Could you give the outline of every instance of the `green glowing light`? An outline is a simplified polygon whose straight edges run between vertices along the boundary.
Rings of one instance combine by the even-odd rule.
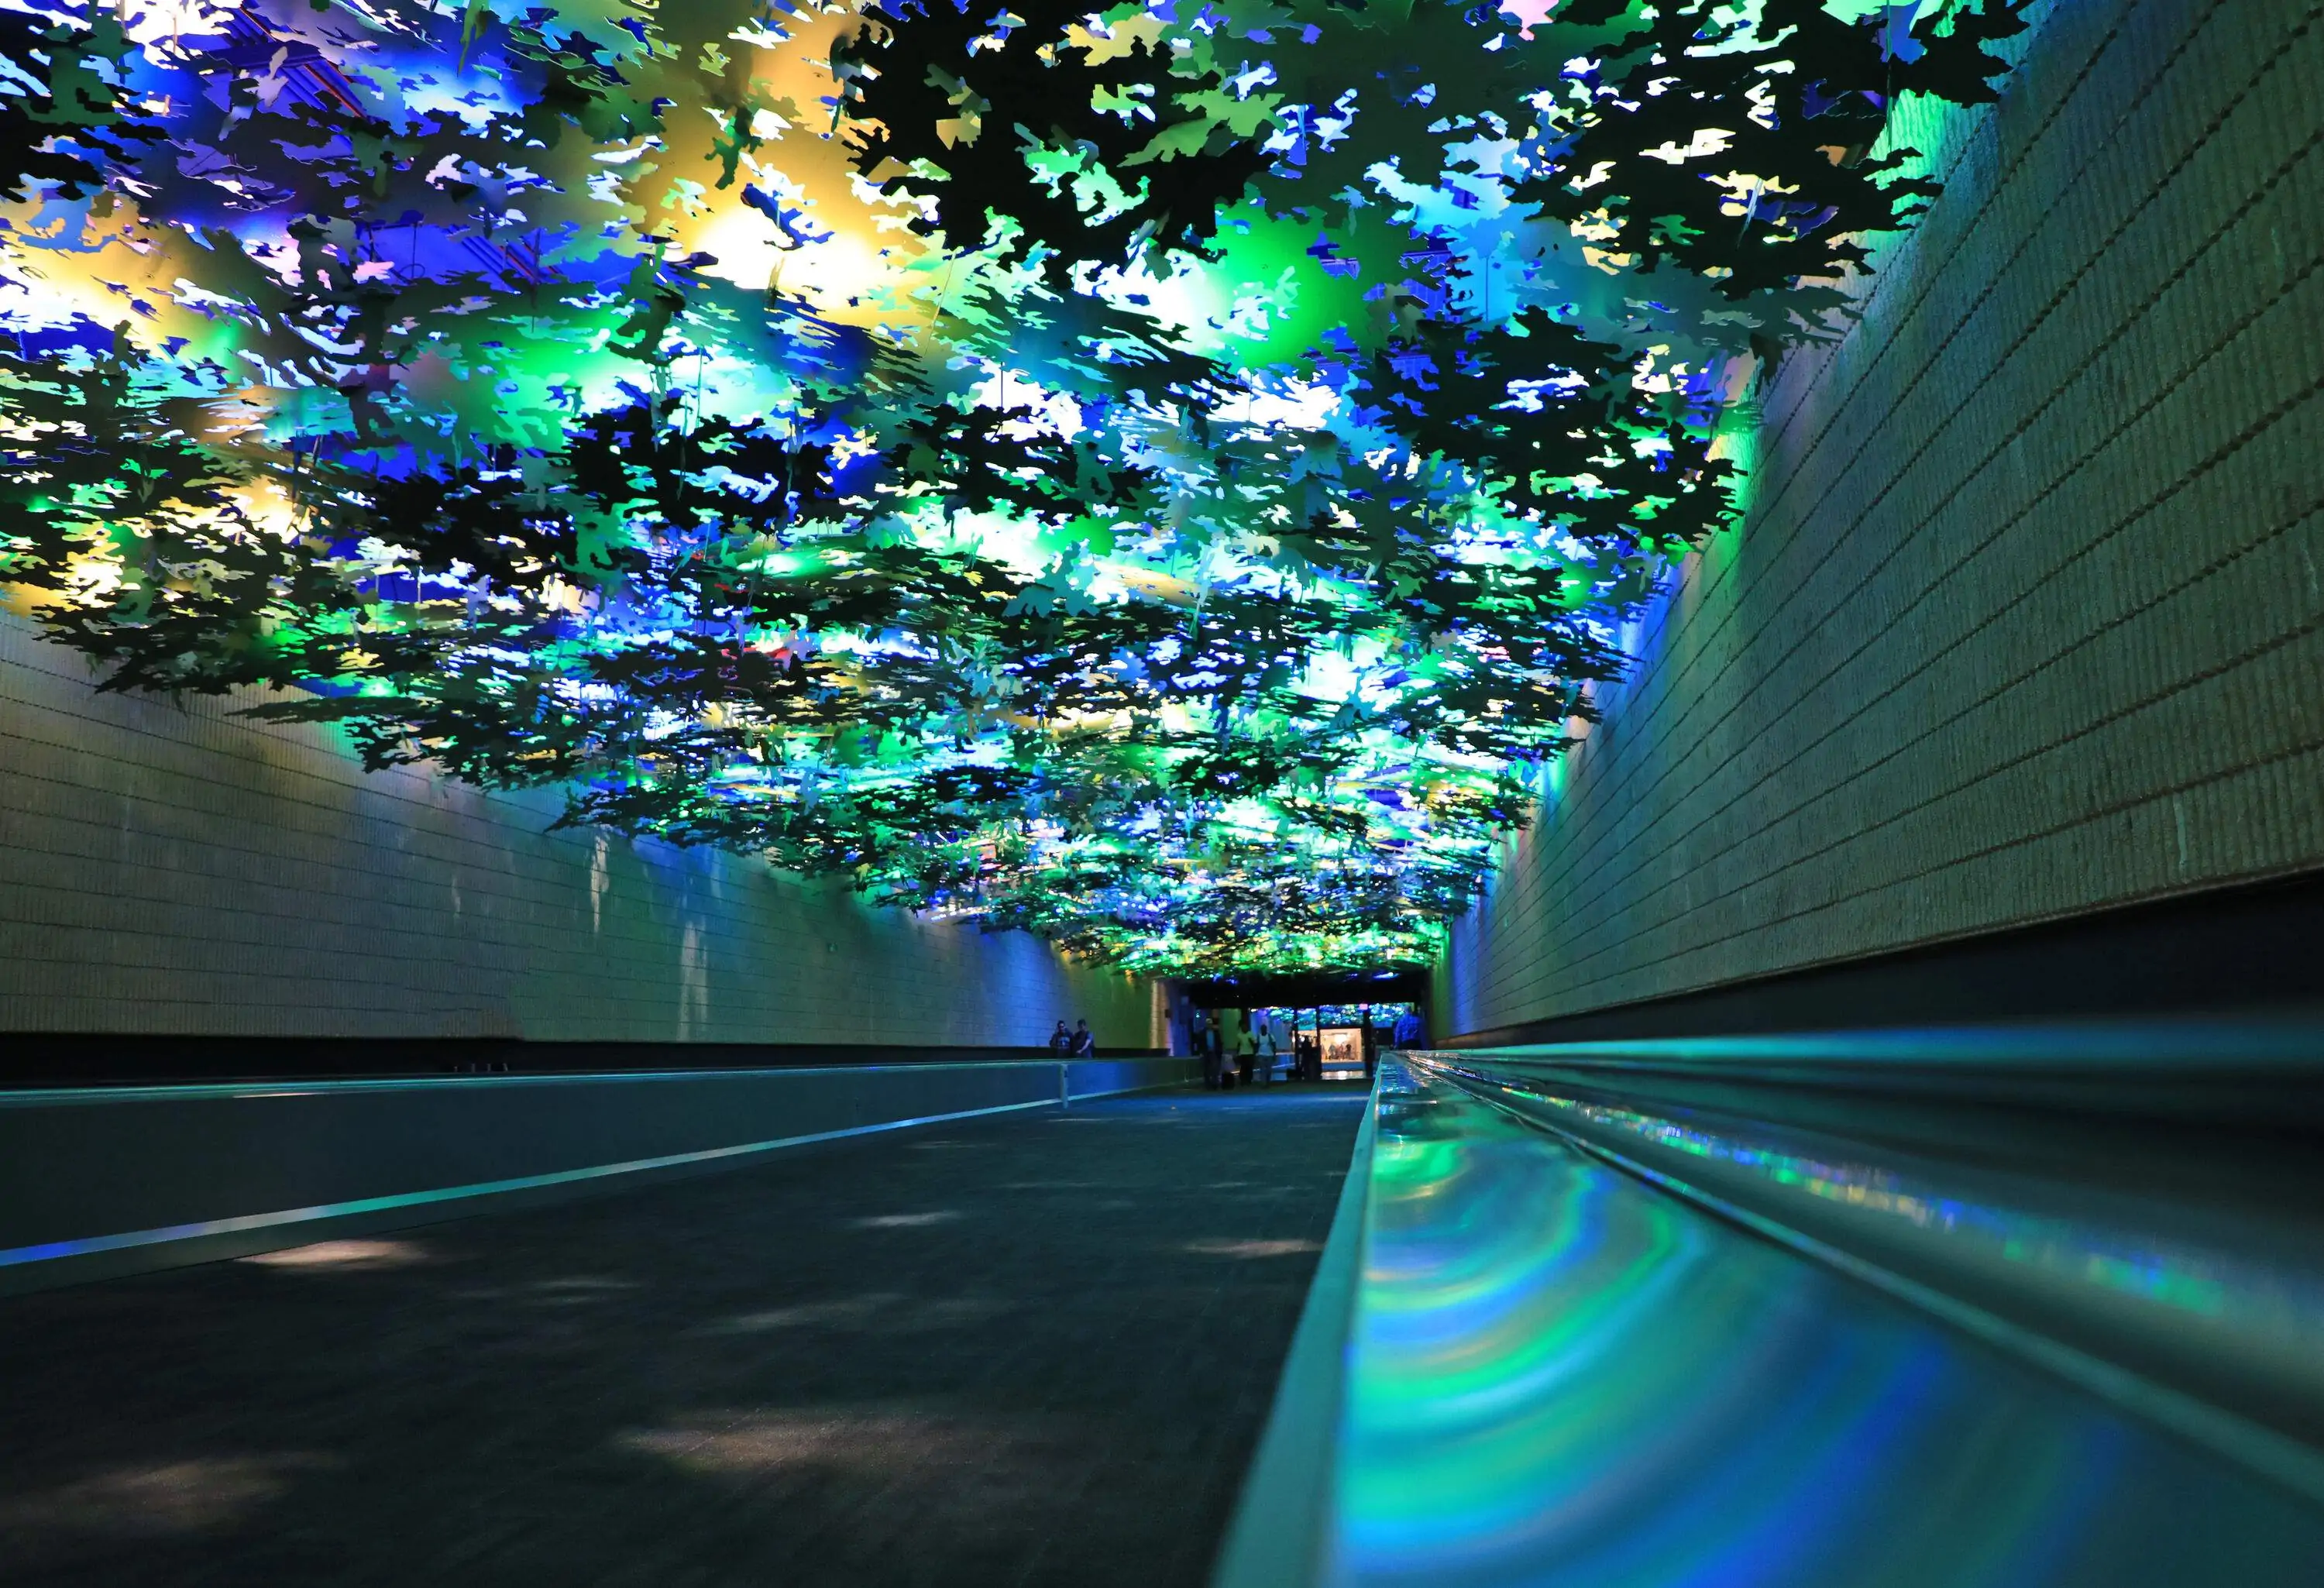
[[[1672,564],[1729,522],[1753,455],[1752,385],[1782,346],[1835,332],[1869,239],[1904,226],[1927,187],[1881,136],[1986,97],[2019,0],[1849,19],[1794,0],[1729,8],[1572,0],[1534,17],[1442,5],[1024,4],[999,19],[961,5],[709,0],[681,6],[189,0],[127,21],[90,0],[35,0],[0,21],[0,527],[10,597],[132,688],[287,690],[259,715],[340,724],[372,766],[425,759],[479,784],[565,786],[571,820],[757,852],[901,906],[1029,929],[1127,970],[1185,974],[1425,963],[1479,890],[1599,684],[1622,672],[1618,636]]]

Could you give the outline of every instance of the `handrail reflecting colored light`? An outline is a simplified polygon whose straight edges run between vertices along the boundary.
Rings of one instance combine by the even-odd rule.
[[[1555,1053],[1420,1054],[1412,1060],[1626,1169],[1901,1297],[2315,1499],[2324,1500],[2324,1243],[2312,1143],[2300,1138],[2208,1134],[2151,1119],[2153,1072],[2168,1068],[2190,1089],[2204,1084],[2200,1049],[2149,1054],[2133,1078],[2140,1120],[2106,1119],[2107,1094],[2085,1075],[2080,1109],[2070,1115],[1857,1091],[1848,1072],[1824,1075],[1824,1095],[1803,1101],[1795,1076],[1784,1089],[1646,1087],[1647,1101],[1626,1100],[1641,1087]]]
[[[1341,1352],[1345,1386],[1332,1438],[1307,1440],[1329,1501],[1323,1545],[1277,1557],[1314,1565],[1275,1588],[1462,1588],[1490,1583],[1659,1588],[1697,1583],[1900,1588],[2016,1583],[2124,1588],[2324,1581],[2324,1512],[2292,1413],[2267,1422],[2226,1399],[2271,1372],[2293,1404],[2314,1364],[2297,1350],[2316,1296],[2304,1208],[2223,1234],[2300,1158],[2301,1141],[2246,1144],[2282,1160],[2211,1174],[2182,1162],[2143,1188],[2124,1172],[2150,1125],[1887,1094],[1858,1098],[1868,1134],[1848,1141],[1830,1129],[1845,1098],[1768,1085],[1766,1119],[1674,1103],[1574,1097],[1546,1079],[1537,1056],[1466,1053],[1384,1059],[1374,1103],[1378,1127],[1361,1222],[1361,1271]],[[2107,1297],[2118,1312],[2236,1332],[2255,1347],[2228,1370],[2167,1375],[2088,1323]],[[1968,1280],[1999,1263],[2009,1281],[2066,1296],[2006,1315]],[[2040,1139],[2061,1143],[2054,1165],[2024,1149]],[[2189,1157],[2227,1152],[2224,1139],[2185,1144]],[[2200,1344],[2180,1357],[2195,1365],[2227,1353]]]

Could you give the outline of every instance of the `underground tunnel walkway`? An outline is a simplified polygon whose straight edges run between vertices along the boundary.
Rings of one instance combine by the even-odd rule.
[[[1298,1087],[1228,1095],[1164,1093],[910,1131],[615,1196],[435,1225],[0,1302],[0,1353],[11,1380],[0,1465],[0,1552],[11,1583],[631,1583],[662,1588],[739,1584],[1200,1584],[1264,1418],[1349,1159],[1361,1090]]]

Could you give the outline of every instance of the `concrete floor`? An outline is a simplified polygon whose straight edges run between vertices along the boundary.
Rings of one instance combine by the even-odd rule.
[[[831,1584],[1200,1584],[1265,1416],[1358,1124],[1358,1088],[1296,1087],[1225,1095],[1171,1093],[903,1133],[648,1190],[0,1302],[6,1409],[0,1447],[0,1558],[11,1584],[633,1584],[660,1588]]]

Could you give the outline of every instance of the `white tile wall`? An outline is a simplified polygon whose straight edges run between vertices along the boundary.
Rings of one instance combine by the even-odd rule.
[[[2324,7],[2301,0],[2098,0],[2055,6],[2001,105],[1958,146],[1943,198],[1877,282],[1866,319],[1831,352],[1794,355],[1766,395],[1761,468],[1747,522],[1694,559],[1647,630],[1645,654],[1481,908],[1457,927],[1437,992],[1446,1031],[1489,1029],[2324,863]]]

